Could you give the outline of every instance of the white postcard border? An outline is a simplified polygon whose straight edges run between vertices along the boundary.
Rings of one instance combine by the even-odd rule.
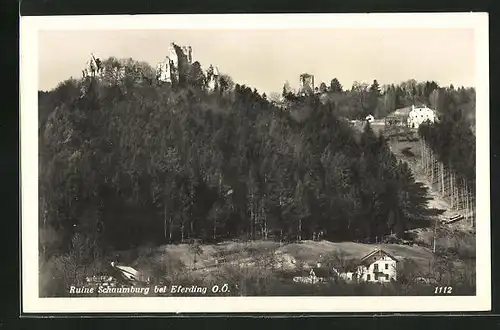
[[[22,313],[82,313],[119,312],[129,313],[146,312],[182,313],[281,312],[437,312],[460,311],[488,311],[491,307],[490,196],[489,153],[489,92],[488,15],[484,13],[437,13],[429,14],[408,13],[404,14],[272,14],[260,15],[236,14],[214,15],[147,15],[20,17],[20,99],[22,208],[21,213],[22,277]],[[468,297],[425,296],[419,297],[247,297],[190,297],[89,298],[38,298],[38,289],[38,122],[37,96],[38,86],[38,31],[42,30],[195,29],[288,29],[292,28],[358,28],[457,28],[474,29],[476,48],[476,130],[477,198],[476,257],[477,295]]]

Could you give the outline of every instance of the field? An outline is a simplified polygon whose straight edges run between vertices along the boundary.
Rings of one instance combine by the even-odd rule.
[[[260,256],[273,256],[271,261],[277,262],[280,255],[286,254],[296,260],[296,266],[303,265],[307,267],[307,265],[314,266],[323,256],[332,255],[342,256],[347,259],[359,259],[379,247],[401,259],[407,258],[416,261],[419,266],[428,268],[428,262],[432,257],[432,251],[425,247],[419,246],[409,246],[394,244],[384,244],[376,245],[347,242],[312,241],[308,240],[299,243],[281,244],[279,242],[265,241],[228,242],[212,245],[200,245],[200,250],[195,259],[190,244],[168,245],[162,246],[152,249],[146,249],[140,252],[148,255],[148,262],[160,263],[167,257],[191,270],[215,269],[218,265],[217,260],[223,258],[226,264],[242,265],[256,261]],[[140,263],[147,258],[140,258],[134,259],[134,252],[127,251],[118,253],[120,259],[139,268],[146,266]]]

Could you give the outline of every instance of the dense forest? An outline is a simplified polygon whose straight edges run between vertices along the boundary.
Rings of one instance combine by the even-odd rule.
[[[338,81],[325,90],[326,102],[315,95],[295,99],[287,112],[275,107],[266,96],[247,86],[232,83],[229,76],[219,91],[207,92],[195,72],[187,80],[176,86],[155,84],[153,71],[147,64],[128,60],[107,59],[103,65],[124,66],[127,73],[124,79],[97,80],[92,78],[66,80],[51,92],[39,92],[39,111],[40,249],[46,258],[69,250],[77,243],[103,250],[123,249],[146,244],[175,243],[192,239],[211,242],[234,238],[294,240],[322,238],[332,240],[369,240],[388,234],[403,235],[407,229],[428,225],[436,211],[426,209],[425,188],[415,181],[406,163],[398,161],[389,149],[385,138],[374,133],[368,123],[361,134],[351,128],[344,117],[359,117],[358,111],[379,110],[379,115],[406,102],[413,102],[420,93],[428,99],[441,102],[443,93],[451,89],[409,87],[415,94],[403,94],[394,101],[394,96],[405,87],[353,86],[352,91],[343,91]]]

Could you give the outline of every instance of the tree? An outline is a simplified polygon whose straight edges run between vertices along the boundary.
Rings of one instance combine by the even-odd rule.
[[[377,81],[375,79],[369,89],[368,111],[368,113],[373,114],[375,113],[379,103],[379,98],[381,95],[380,87]]]
[[[378,97],[381,95],[381,92],[379,84],[377,80],[375,79],[370,87],[370,93],[375,96]]]
[[[330,91],[333,93],[339,93],[343,92],[343,89],[340,83],[337,78],[335,78],[331,80],[330,87]]]
[[[321,93],[326,93],[327,91],[327,87],[325,83],[323,81],[320,85],[320,88],[319,89]]]
[[[197,60],[190,67],[188,72],[187,79],[188,83],[193,86],[199,87],[200,88],[204,86],[205,85],[205,81],[206,79],[200,64]]]
[[[229,75],[225,74],[220,74],[219,79],[219,85],[221,92],[227,91],[231,91],[234,89],[235,85],[233,80]]]

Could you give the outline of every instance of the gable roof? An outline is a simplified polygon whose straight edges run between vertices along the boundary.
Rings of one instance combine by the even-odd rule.
[[[395,261],[398,262],[398,259],[392,255],[380,248],[378,248],[368,254],[362,258],[361,257],[360,263],[364,263],[368,261],[371,257],[375,257],[380,256],[378,257],[384,256],[384,255],[389,257]]]
[[[406,107],[397,109],[391,113],[386,116],[386,118],[407,118],[412,109],[411,105],[410,107]]]

